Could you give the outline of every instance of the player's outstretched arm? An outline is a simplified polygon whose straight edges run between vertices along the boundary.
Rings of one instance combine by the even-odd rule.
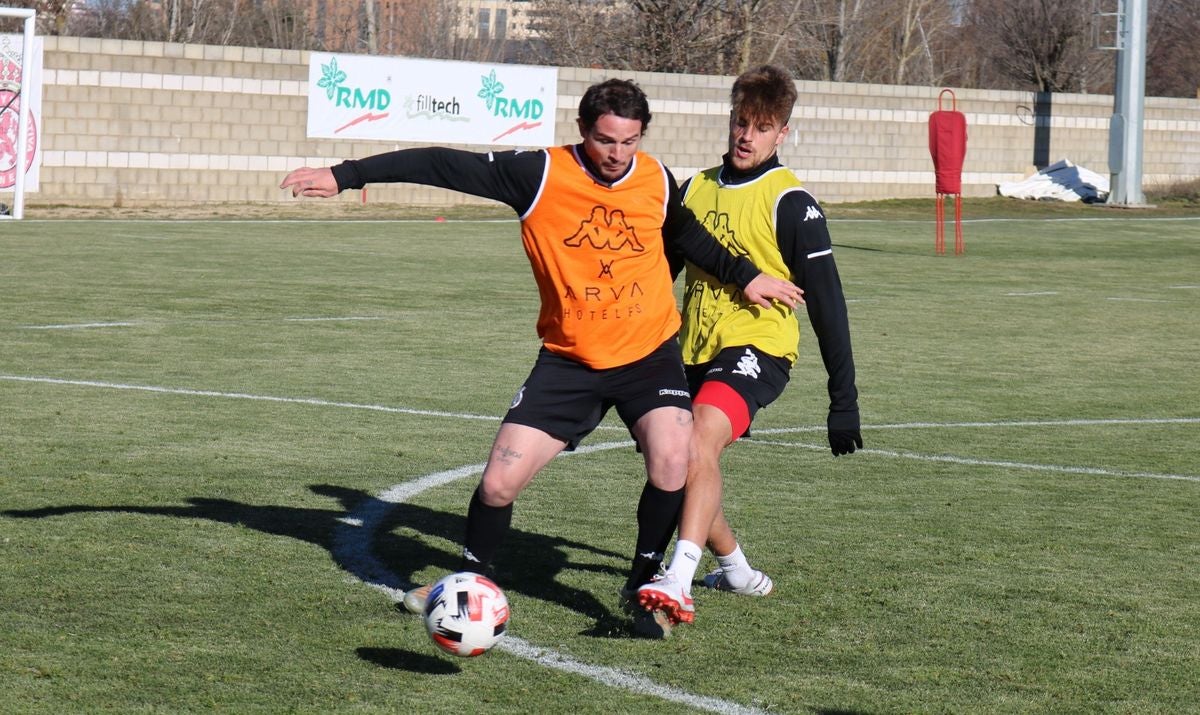
[[[803,291],[791,282],[760,272],[743,290],[746,299],[768,309],[772,307],[772,299],[781,303],[794,310],[797,305],[804,305]]]
[[[326,198],[335,196],[340,192],[331,168],[327,167],[323,168],[302,167],[291,172],[284,178],[280,185],[281,189],[291,188],[293,197],[301,196]]]

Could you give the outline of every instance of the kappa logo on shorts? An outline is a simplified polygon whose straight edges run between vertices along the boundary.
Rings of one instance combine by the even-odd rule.
[[[762,370],[756,355],[751,350],[747,348],[744,355],[740,358],[737,367],[732,373],[743,375],[753,379],[757,379]]]
[[[523,385],[517,392],[514,396],[512,401],[510,405],[510,409],[514,409],[521,404],[526,387],[527,386]]]
[[[659,396],[665,396],[670,395],[679,397],[690,398],[691,396],[689,392],[684,390],[680,390],[663,388],[658,391]]]

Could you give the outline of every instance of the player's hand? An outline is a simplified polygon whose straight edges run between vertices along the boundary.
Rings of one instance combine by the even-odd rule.
[[[827,418],[828,440],[833,456],[855,453],[856,448],[863,448],[863,441],[861,436],[860,419],[857,408],[852,410],[831,411]]]
[[[857,448],[863,448],[863,441],[859,430],[829,430],[828,434],[828,438],[832,453],[835,457],[840,455],[854,453]]]
[[[331,168],[318,168],[302,167],[291,172],[284,178],[280,185],[281,189],[291,188],[293,197],[301,196],[326,198],[336,196],[339,190]]]
[[[777,301],[793,309],[798,305],[804,303],[802,289],[790,282],[761,272],[745,288],[743,292],[747,300],[768,309],[772,307],[772,300]]]

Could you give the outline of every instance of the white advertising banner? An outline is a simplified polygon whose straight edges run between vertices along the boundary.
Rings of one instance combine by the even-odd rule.
[[[23,41],[21,34],[0,34],[0,190],[13,188],[16,182],[18,159],[23,148],[26,153],[24,191],[32,192],[38,191],[41,154],[40,130],[42,121],[41,82],[42,74],[43,42],[41,37],[33,37],[33,56],[22,63]],[[27,131],[23,146],[18,137],[19,110],[23,102],[27,102],[30,109]]]
[[[557,68],[324,53],[312,52],[310,61],[307,134],[309,138],[363,139],[443,144],[539,147],[553,145],[557,89]]]

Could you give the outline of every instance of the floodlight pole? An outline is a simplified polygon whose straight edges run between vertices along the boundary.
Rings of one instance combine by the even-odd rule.
[[[1110,124],[1109,149],[1110,191],[1107,203],[1111,205],[1137,206],[1146,204],[1142,188],[1143,137],[1147,36],[1147,0],[1118,0],[1117,71],[1114,92],[1114,111]]]

